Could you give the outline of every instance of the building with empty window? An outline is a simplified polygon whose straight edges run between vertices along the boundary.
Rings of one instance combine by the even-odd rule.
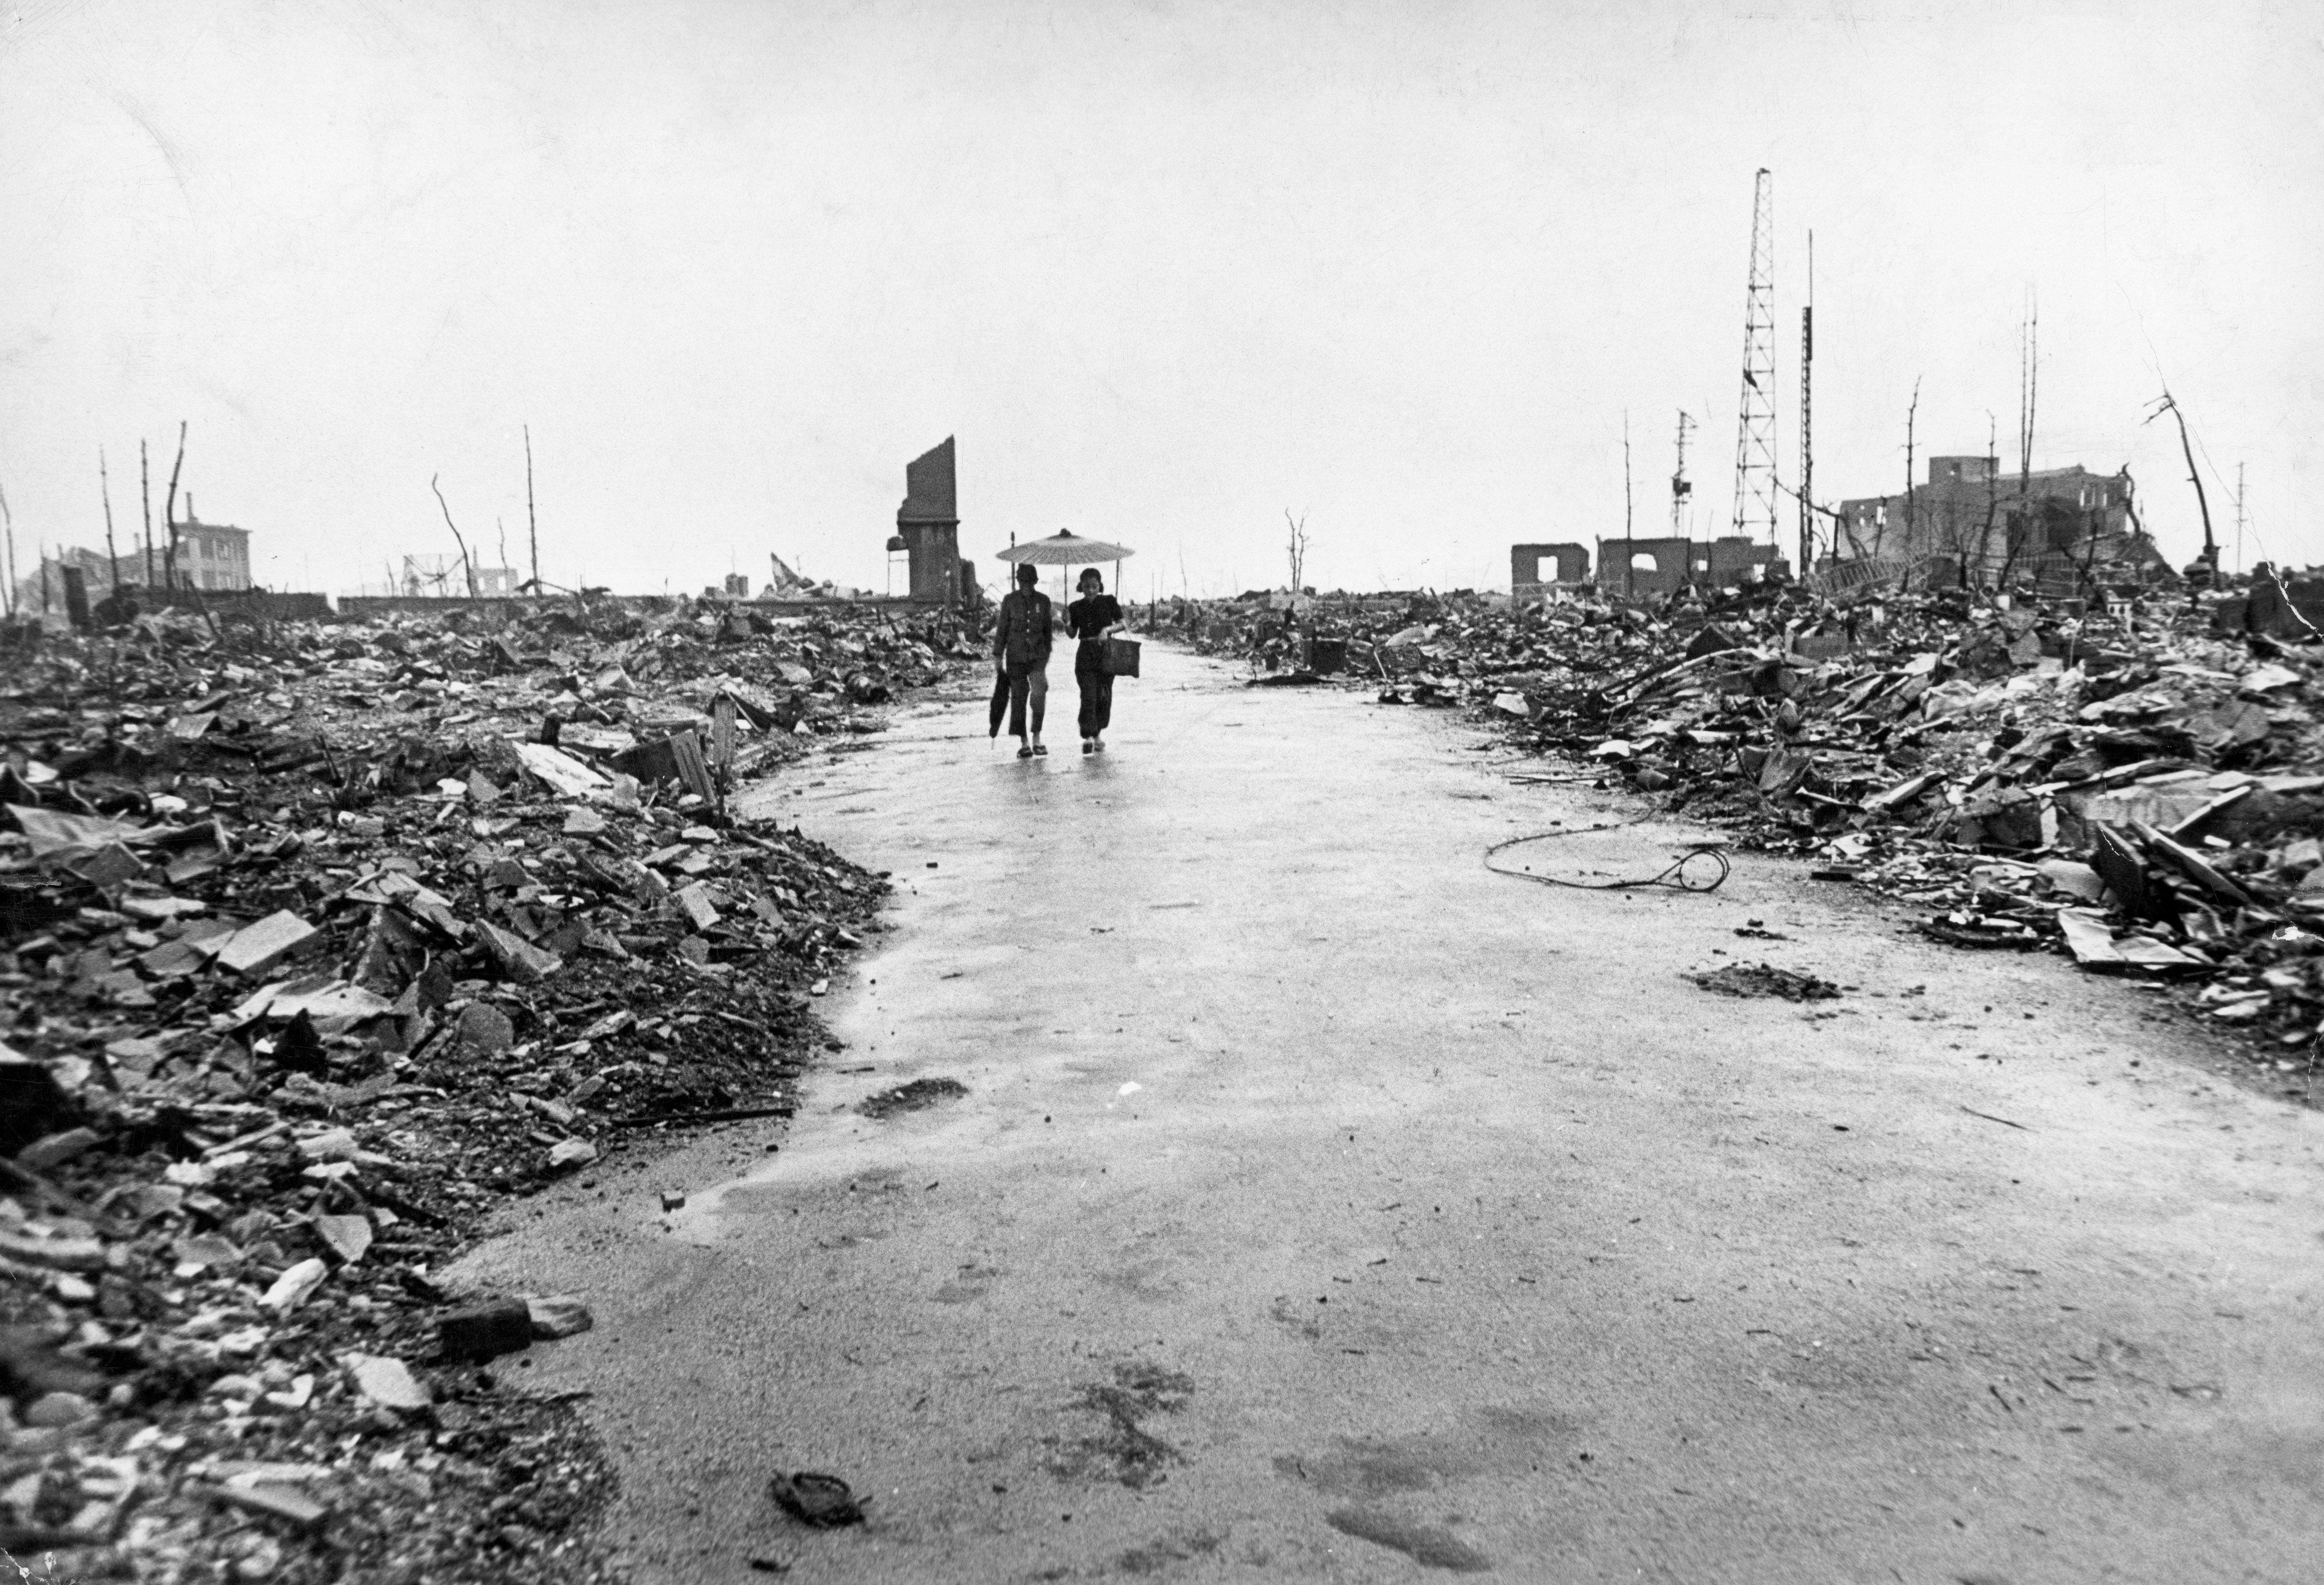
[[[2126,469],[2098,475],[2079,465],[2018,475],[1987,456],[1941,456],[1929,458],[1927,479],[1906,493],[1841,501],[1835,527],[1837,561],[1878,559],[1918,566],[1922,581],[1943,586],[1961,580],[1965,567],[1978,583],[2016,575],[2070,577],[2075,569],[2161,561],[2138,521],[2132,480]]]
[[[235,591],[252,588],[249,530],[230,525],[204,523],[196,519],[189,496],[186,518],[178,524],[177,586],[206,590]]]

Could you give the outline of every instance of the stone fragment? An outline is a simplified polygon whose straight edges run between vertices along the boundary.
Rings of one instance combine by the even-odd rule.
[[[673,899],[684,911],[688,920],[696,931],[707,930],[718,922],[721,915],[710,898],[707,887],[696,881],[678,890],[673,895]]]
[[[259,1303],[280,1314],[286,1314],[298,1307],[321,1286],[327,1275],[327,1267],[320,1258],[311,1258],[294,1264],[281,1273]]]
[[[439,1351],[446,1359],[479,1362],[528,1347],[533,1337],[530,1305],[522,1299],[507,1297],[447,1312],[438,1317]]]
[[[44,1172],[83,1153],[101,1141],[102,1137],[93,1129],[82,1127],[48,1135],[20,1150],[15,1158],[18,1165],[35,1172]]]
[[[220,967],[244,977],[261,976],[318,935],[316,928],[288,910],[281,910],[241,929],[226,941],[216,957]]]
[[[456,1023],[456,1037],[462,1046],[481,1055],[496,1056],[507,1051],[514,1043],[515,1032],[512,1021],[499,1009],[487,1002],[476,1001],[462,1009]]]
[[[106,1264],[105,1246],[97,1239],[87,1237],[46,1237],[14,1230],[0,1231],[0,1258],[56,1270],[91,1272],[102,1270]]]
[[[524,984],[537,983],[563,968],[562,958],[534,946],[512,932],[487,922],[479,921],[475,927],[503,971],[512,981]]]
[[[340,1357],[363,1396],[380,1406],[406,1412],[426,1408],[431,1401],[428,1389],[417,1380],[406,1364],[398,1359],[350,1351]]]
[[[594,1145],[586,1140],[576,1138],[566,1138],[557,1143],[550,1150],[549,1160],[552,1167],[562,1170],[587,1165],[595,1161],[599,1153]]]
[[[34,1427],[60,1427],[71,1425],[93,1417],[98,1413],[97,1405],[89,1398],[70,1391],[50,1391],[33,1400],[23,1411],[23,1424]]]
[[[590,1330],[594,1323],[593,1316],[580,1297],[572,1294],[532,1298],[527,1301],[533,1337],[537,1339],[559,1339]]]
[[[294,1488],[280,1484],[256,1483],[206,1488],[213,1500],[246,1511],[285,1521],[303,1530],[318,1528],[328,1516],[328,1510],[323,1504]]]
[[[344,1263],[352,1264],[361,1260],[372,1243],[374,1235],[370,1221],[363,1215],[317,1214],[311,1221],[318,1235]]]

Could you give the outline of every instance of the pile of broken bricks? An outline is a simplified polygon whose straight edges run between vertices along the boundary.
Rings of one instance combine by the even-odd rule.
[[[595,1579],[604,1566],[586,1522],[611,1491],[604,1462],[569,1405],[524,1396],[493,1359],[588,1326],[586,1296],[456,1294],[440,1276],[501,1205],[692,1124],[788,1114],[792,1081],[826,1037],[812,1009],[837,965],[872,930],[884,882],[798,833],[733,819],[725,796],[752,765],[794,760],[821,735],[876,725],[865,705],[945,675],[974,636],[938,622],[909,633],[871,613],[818,613],[810,629],[677,613],[658,627],[586,607],[482,633],[438,622],[205,630],[172,619],[94,639],[46,637],[0,692],[0,1546],[19,1558],[52,1552],[60,1579]],[[586,665],[618,645],[628,687]],[[644,693],[636,673],[713,689]]]

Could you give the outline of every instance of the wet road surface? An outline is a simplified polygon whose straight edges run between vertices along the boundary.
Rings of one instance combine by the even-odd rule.
[[[1228,668],[1148,645],[1148,677],[1120,685],[1112,753],[1074,754],[1069,680],[1052,695],[1063,751],[1028,765],[987,744],[979,688],[902,715],[876,748],[793,773],[758,801],[896,880],[893,926],[832,991],[843,1052],[807,1084],[796,1123],[728,1129],[652,1166],[567,1186],[468,1264],[475,1281],[588,1296],[596,1330],[532,1351],[522,1377],[536,1391],[586,1390],[625,1487],[611,1525],[642,1579],[835,1580],[1416,1580],[1469,1571],[1535,1580],[2308,1580],[2324,1553],[2324,1213],[2318,1120],[2210,1079],[2137,991],[2082,978],[2058,960],[1952,953],[1901,934],[1907,915],[1748,855],[1714,895],[1557,891],[1488,873],[1481,851],[1510,835],[1635,818],[1604,795],[1512,784],[1473,729],[1335,690],[1245,690]],[[1628,825],[1517,850],[1511,861],[1577,876],[1658,870],[1692,833]],[[794,1526],[765,1496],[773,1470],[836,1471],[872,1498],[865,1527],[823,1534]],[[1827,975],[1848,993],[1812,1004],[1711,995],[1682,972],[1758,961]],[[966,1093],[879,1120],[853,1110],[864,1098],[927,1077],[957,1080]]]

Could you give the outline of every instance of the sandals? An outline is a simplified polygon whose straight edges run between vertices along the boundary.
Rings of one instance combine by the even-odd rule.
[[[1037,751],[1029,746],[1020,746],[1017,753],[1017,757],[1021,760],[1033,758]]]
[[[1046,745],[1037,743],[1032,746],[1031,752],[1035,757],[1047,757],[1048,751]]]

